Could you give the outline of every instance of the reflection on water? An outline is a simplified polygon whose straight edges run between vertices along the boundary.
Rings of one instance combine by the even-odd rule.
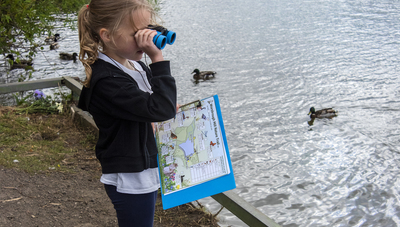
[[[253,1],[217,1],[203,0],[195,1],[169,0],[161,3],[164,26],[178,33],[176,43],[163,49],[165,57],[171,60],[172,72],[177,81],[179,102],[184,103],[216,94],[219,95],[237,187],[234,191],[268,216],[283,226],[400,226],[400,172],[399,168],[400,156],[400,80],[398,74],[400,41],[400,2],[387,0],[370,1],[328,0],[295,1],[291,0]],[[67,34],[58,51],[44,51],[35,58],[35,78],[44,78],[65,75],[84,77],[83,67],[78,63],[60,61],[55,53],[59,51],[78,52],[77,33],[60,27],[59,34]],[[316,119],[310,126],[307,114],[311,105],[318,109],[334,107],[340,114],[333,119]],[[193,84],[191,72],[195,69],[217,71],[216,79]],[[223,209],[221,226],[247,226]],[[217,211],[220,205],[207,197],[201,201],[211,210]]]

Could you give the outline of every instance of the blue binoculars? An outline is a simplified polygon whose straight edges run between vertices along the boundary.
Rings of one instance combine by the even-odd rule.
[[[153,43],[161,50],[168,44],[172,45],[175,41],[176,37],[176,33],[172,31],[170,31],[165,28],[161,26],[151,25],[149,25],[148,28],[157,31],[157,35],[155,35],[153,39]]]

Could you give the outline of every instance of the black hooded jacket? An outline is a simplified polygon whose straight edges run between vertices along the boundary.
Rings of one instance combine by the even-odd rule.
[[[96,147],[96,156],[99,160],[101,164],[103,173],[142,172],[144,169],[157,167],[157,149],[152,127],[151,122],[165,121],[174,117],[176,113],[176,88],[175,81],[170,72],[169,61],[156,62],[150,65],[151,72],[142,62],[139,62],[147,74],[149,82],[152,86],[152,94],[140,90],[137,83],[132,77],[113,65],[100,59],[91,65],[92,71],[92,76],[89,88],[84,87],[80,96],[78,107],[89,112],[93,117],[96,124],[99,129],[99,138]]]

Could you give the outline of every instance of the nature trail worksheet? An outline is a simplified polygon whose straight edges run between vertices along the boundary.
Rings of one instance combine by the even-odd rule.
[[[206,190],[210,192],[208,196],[235,188],[235,186],[226,139],[224,131],[218,97],[217,95],[211,97],[184,105],[180,109],[175,118],[169,120],[164,122],[155,123],[155,132],[159,154],[158,156],[163,203],[168,203],[168,198],[173,198],[172,206],[178,205],[198,199],[193,193],[198,194],[196,191],[207,186],[201,184],[211,183],[215,189]],[[218,178],[226,175],[230,178],[226,179],[230,182],[227,187],[216,185]],[[171,195],[176,193],[180,193],[179,198],[186,197],[176,202],[176,196]]]

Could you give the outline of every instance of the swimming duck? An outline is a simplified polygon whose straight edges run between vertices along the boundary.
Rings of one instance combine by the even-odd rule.
[[[55,34],[52,36],[48,36],[45,40],[45,42],[50,43],[57,42],[59,40],[60,36],[57,32],[56,34]]]
[[[50,50],[54,50],[59,48],[59,44],[57,42],[53,42],[55,43],[50,44]]]
[[[67,60],[73,60],[73,62],[76,62],[77,58],[77,53],[70,54],[68,53],[62,52],[60,54],[59,53],[60,59]]]
[[[337,116],[337,111],[336,111],[332,108],[327,108],[316,111],[314,107],[310,107],[310,112],[307,114],[310,115],[310,118],[331,118]]]
[[[193,69],[195,70],[191,73],[196,73],[193,75],[193,79],[197,80],[201,79],[206,80],[210,79],[211,75],[214,78],[217,73],[213,71],[199,71],[199,69]]]
[[[22,69],[30,69],[34,68],[32,67],[33,63],[32,64],[32,59],[28,60],[21,60],[15,61],[14,55],[10,54],[6,56],[11,60],[10,63],[10,70],[21,68]]]

